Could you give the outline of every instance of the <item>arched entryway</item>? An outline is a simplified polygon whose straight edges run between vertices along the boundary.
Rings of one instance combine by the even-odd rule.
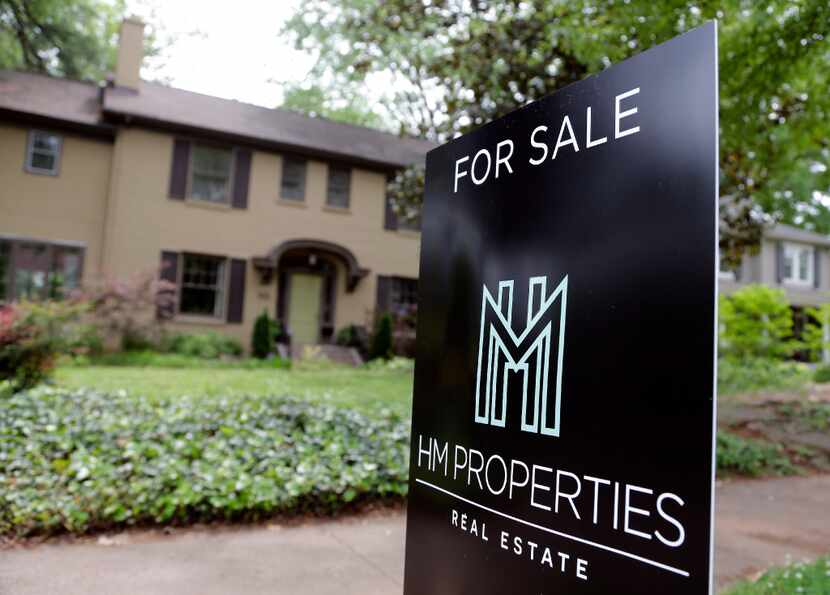
[[[296,239],[283,242],[271,250],[268,255],[254,259],[254,264],[261,273],[263,282],[271,283],[275,277],[277,284],[276,315],[292,346],[333,342],[334,339],[339,275],[345,275],[345,291],[351,292],[370,271],[361,267],[353,253],[346,247],[322,240]]]

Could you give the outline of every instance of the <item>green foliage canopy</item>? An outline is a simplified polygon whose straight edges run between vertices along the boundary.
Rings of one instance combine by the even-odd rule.
[[[125,8],[124,1],[106,2],[99,0],[0,0],[0,68],[21,69],[75,79],[102,80],[107,71],[111,69],[115,59],[118,27]]]
[[[117,51],[117,40],[120,23],[127,9],[125,0],[0,0],[0,69],[17,69],[80,80],[102,81],[114,67]],[[157,55],[161,50],[157,28],[150,24],[146,32],[145,55]]]
[[[362,126],[381,129],[385,128],[385,123],[379,114],[358,97],[351,95],[337,97],[335,93],[319,84],[313,85],[296,85],[288,87],[284,93],[282,108],[299,112],[314,117],[322,117],[340,122]]]
[[[830,190],[830,117],[830,96],[827,92],[830,57],[826,35],[830,28],[830,5],[824,0],[771,0],[760,4],[751,0],[669,0],[662,2],[639,0],[309,0],[285,28],[297,45],[317,54],[316,76],[336,80],[340,86],[358,86],[374,74],[391,73],[394,83],[383,103],[401,131],[446,141],[636,53],[714,18],[719,20],[721,146],[722,250],[733,263],[745,249],[757,247],[763,224],[775,219],[830,233],[830,210],[823,192]],[[401,194],[399,202],[420,203],[420,193]]]

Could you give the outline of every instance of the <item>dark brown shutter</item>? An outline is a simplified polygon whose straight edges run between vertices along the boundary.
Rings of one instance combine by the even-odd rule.
[[[169,195],[170,199],[184,200],[187,189],[188,173],[190,154],[190,142],[186,140],[176,139],[174,143],[170,178]]]
[[[231,259],[230,264],[229,292],[227,314],[227,323],[240,323],[243,321],[244,299],[245,293],[246,261],[241,259]]]
[[[232,208],[243,209],[247,208],[250,171],[252,155],[249,149],[239,149],[234,150],[235,158],[232,203]]]
[[[178,281],[178,267],[179,253],[170,251],[161,251],[159,279],[176,285]],[[157,317],[160,319],[171,319],[175,315],[176,305],[176,291],[174,287],[173,289],[160,290],[157,299]]]
[[[776,278],[778,284],[782,284],[784,276],[784,248],[783,243],[779,241],[776,245]]]
[[[379,275],[377,279],[376,311],[376,315],[388,312],[390,307],[390,301],[391,279],[390,277],[382,276]]]
[[[817,290],[821,285],[821,251],[818,247],[814,247],[814,286]]]

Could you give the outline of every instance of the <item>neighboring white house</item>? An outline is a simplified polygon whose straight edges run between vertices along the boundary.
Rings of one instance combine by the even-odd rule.
[[[830,301],[830,237],[784,224],[779,224],[765,231],[758,254],[745,254],[740,266],[734,270],[726,269],[722,266],[720,273],[720,291],[727,295],[748,284],[760,284],[783,289],[790,304],[796,308],[819,305]]]

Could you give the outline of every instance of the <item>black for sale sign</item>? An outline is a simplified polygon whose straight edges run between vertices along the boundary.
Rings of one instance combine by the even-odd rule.
[[[717,251],[717,30],[712,22],[432,150],[427,159],[405,575],[405,595],[602,593],[699,594],[711,591]]]

